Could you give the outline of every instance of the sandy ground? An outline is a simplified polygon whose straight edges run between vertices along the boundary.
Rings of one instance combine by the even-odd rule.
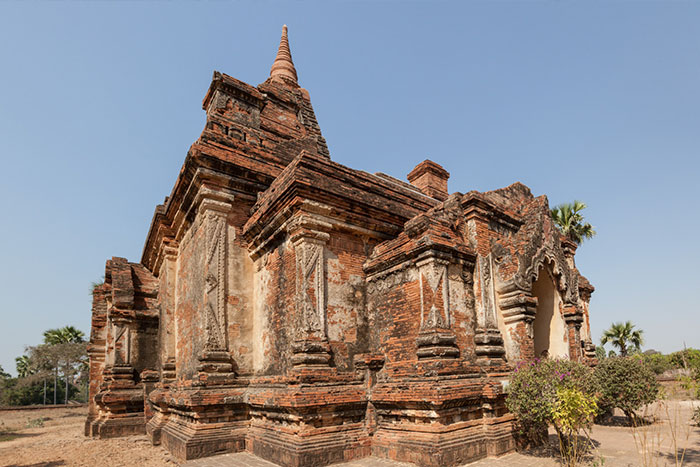
[[[122,466],[157,467],[178,465],[170,461],[170,456],[163,448],[152,446],[145,435],[107,440],[95,440],[84,437],[83,428],[87,412],[87,407],[64,409],[45,409],[25,411],[0,411],[0,466],[27,467],[90,466]],[[37,419],[44,419],[43,426],[27,427],[40,424]]]
[[[0,467],[107,466],[172,467],[178,465],[162,447],[153,447],[145,436],[136,436],[107,440],[95,440],[83,437],[83,426],[87,408],[81,408],[17,411],[0,411]],[[672,400],[667,403],[654,405],[647,411],[647,415],[656,416],[656,422],[638,429],[636,439],[630,427],[617,425],[595,425],[592,431],[592,437],[597,447],[588,465],[620,466],[626,467],[644,465],[654,466],[677,465],[673,454],[674,434],[679,454],[685,448],[684,466],[700,466],[700,428],[692,426],[689,422],[693,407],[698,406],[700,402]],[[536,466],[559,466],[551,451],[532,454],[515,453],[496,459],[485,459],[469,466],[484,467],[509,465]],[[249,466],[252,461],[248,454],[241,453],[237,455],[228,455],[226,466]],[[348,465],[356,466],[393,465],[383,460],[366,459]],[[213,462],[215,458],[188,463],[193,466],[225,465]],[[646,451],[652,452],[645,459],[639,454]],[[617,416],[615,422],[623,422],[623,417]],[[552,432],[551,441],[556,445],[556,438]]]

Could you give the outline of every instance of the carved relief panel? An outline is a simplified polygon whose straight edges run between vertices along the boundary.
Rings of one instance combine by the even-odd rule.
[[[481,292],[480,296],[481,302],[477,314],[477,324],[479,328],[486,329],[492,329],[497,328],[496,307],[496,302],[492,264],[492,258],[490,253],[488,256],[480,256],[478,260],[479,270],[479,281]]]
[[[110,356],[110,363],[115,366],[129,365],[131,360],[130,349],[131,334],[130,330],[126,324],[122,322],[115,322],[110,317],[111,332],[113,339],[113,350]]]
[[[295,307],[299,325],[292,348],[293,353],[291,362],[294,367],[301,368],[327,368],[331,359],[331,349],[327,339],[326,318],[326,298],[325,243],[331,237],[327,233],[309,229],[307,224],[291,236],[295,254],[296,268],[296,278]],[[300,223],[309,221],[303,218]]]
[[[435,259],[430,259],[422,261],[418,265],[421,308],[421,330],[436,329],[434,328],[448,329],[451,325],[451,320],[449,297],[449,282],[447,272],[448,261]]]
[[[206,251],[205,274],[205,322],[207,333],[206,350],[227,350],[226,323],[226,234],[227,227],[226,218],[221,212],[211,211],[206,213]]]
[[[324,244],[316,239],[302,238],[295,243],[295,248],[297,272],[296,307],[302,322],[302,329],[308,333],[316,334],[325,337],[325,282],[324,259]]]

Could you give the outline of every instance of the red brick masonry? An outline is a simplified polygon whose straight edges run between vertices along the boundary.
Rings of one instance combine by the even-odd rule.
[[[350,169],[331,160],[307,92],[298,85],[285,29],[270,78],[256,88],[216,71],[203,103],[208,118],[200,138],[191,146],[174,187],[164,204],[157,206],[139,265],[117,257],[106,262],[105,283],[94,290],[90,347],[90,403],[85,435],[107,437],[146,432],[181,460],[244,450],[285,466],[324,465],[372,455],[433,466],[454,465],[513,450],[512,417],[504,407],[504,386],[516,361],[535,357],[537,346],[577,359],[592,358],[587,308],[593,288],[574,268],[575,247],[563,239],[551,222],[547,197],[536,197],[520,182],[494,192],[447,193],[448,172],[432,161],[423,161],[408,177],[412,184],[387,176]],[[533,284],[545,272],[556,300],[549,310],[533,290]]]

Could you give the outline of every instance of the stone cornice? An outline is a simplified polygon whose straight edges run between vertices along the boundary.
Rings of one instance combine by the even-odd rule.
[[[261,109],[264,104],[264,95],[254,87],[250,85],[218,71],[214,71],[212,81],[203,101],[202,106],[204,110],[208,110],[209,105],[216,90],[220,89],[240,100]]]
[[[448,239],[435,230],[426,230],[413,239],[404,233],[398,238],[387,243],[383,253],[375,254],[366,261],[363,268],[369,280],[408,266],[417,264],[427,260],[443,260],[449,263],[466,264],[473,267],[476,257],[474,253],[462,244],[452,239]]]
[[[322,203],[306,200],[296,199],[294,202],[275,215],[272,219],[265,223],[264,227],[254,235],[249,231],[244,233],[248,242],[250,255],[254,260],[263,254],[276,240],[288,235],[293,242],[295,236],[301,235],[312,236],[321,234],[322,238],[332,231],[343,231],[350,232],[356,235],[384,240],[391,237],[381,235],[374,231],[346,222],[334,216],[335,212],[331,207]]]
[[[523,223],[523,221],[508,214],[501,209],[496,205],[486,200],[477,194],[472,192],[464,195],[461,204],[464,214],[465,220],[474,219],[479,219],[486,222],[494,222],[509,231],[516,232]]]
[[[196,212],[192,207],[196,208],[201,201],[196,198],[202,186],[207,186],[212,192],[217,191],[253,201],[252,193],[256,192],[265,187],[259,183],[251,182],[249,176],[242,174],[245,178],[236,177],[229,171],[224,172],[210,168],[193,157],[188,156],[174,189],[163,208],[156,210],[144,247],[141,262],[150,270],[158,276],[163,254],[163,248],[170,246],[177,247],[187,229],[194,219]]]
[[[356,171],[333,162],[321,156],[303,151],[279,176],[261,196],[253,209],[253,214],[244,227],[243,235],[250,243],[272,224],[279,224],[280,214],[303,201],[308,201],[329,206],[324,215],[330,218],[337,219],[346,225],[350,225],[362,229],[379,238],[397,235],[405,221],[424,210],[431,208],[437,202],[415,192],[364,172]]]

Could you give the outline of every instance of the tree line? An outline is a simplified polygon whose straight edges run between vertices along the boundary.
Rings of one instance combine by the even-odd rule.
[[[83,332],[72,326],[48,330],[43,333],[43,342],[35,346],[30,346],[25,349],[25,354],[15,359],[18,377],[14,378],[0,367],[0,405],[16,406],[23,405],[67,403],[72,400],[83,402],[87,400],[87,390],[89,375],[89,368],[87,354],[87,345]]]

